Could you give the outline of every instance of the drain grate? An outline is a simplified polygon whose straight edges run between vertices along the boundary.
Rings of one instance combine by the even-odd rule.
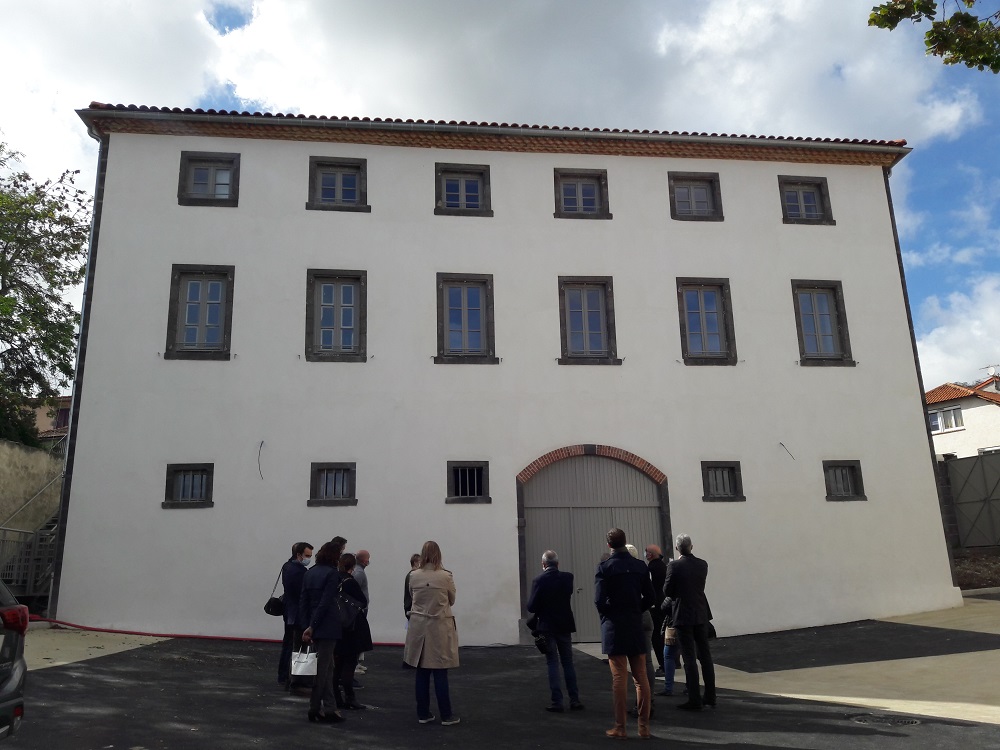
[[[906,718],[869,713],[867,714],[852,715],[848,717],[852,722],[865,725],[871,725],[890,726],[894,727],[918,725],[922,722],[918,719]]]

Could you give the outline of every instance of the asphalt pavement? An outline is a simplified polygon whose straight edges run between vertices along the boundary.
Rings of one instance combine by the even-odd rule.
[[[44,750],[108,750],[292,748],[547,748],[573,748],[607,745],[603,732],[612,725],[609,666],[584,645],[575,658],[584,712],[547,713],[548,693],[544,657],[531,647],[462,648],[460,667],[450,672],[452,699],[460,725],[417,724],[413,672],[402,668],[400,646],[381,646],[366,656],[367,671],[357,697],[371,708],[345,712],[348,721],[333,726],[307,722],[308,698],[288,694],[276,682],[277,643],[188,639],[147,639],[67,630],[33,631],[28,636],[29,672],[24,723],[8,746]],[[714,640],[719,686],[718,707],[694,713],[674,709],[684,696],[655,698],[651,747],[727,749],[959,748],[1000,749],[1000,594],[986,593],[966,600],[965,607],[917,616]],[[678,694],[683,686],[683,672],[678,672]],[[636,737],[635,719],[628,729]]]

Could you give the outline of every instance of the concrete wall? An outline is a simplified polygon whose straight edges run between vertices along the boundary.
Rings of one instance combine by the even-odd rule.
[[[0,440],[0,524],[15,529],[34,530],[46,522],[58,508],[62,483],[59,478],[63,469],[63,457],[52,455],[46,451],[3,440]],[[48,488],[21,511],[17,511],[48,484]]]
[[[404,639],[401,594],[409,557],[426,539],[437,539],[456,578],[458,631],[466,644],[517,643],[520,610],[516,475],[536,458],[563,446],[595,442],[632,452],[668,474],[672,529],[693,535],[697,553],[711,561],[709,594],[720,634],[774,630],[955,606],[962,600],[951,582],[881,168],[736,161],[482,152],[194,137],[113,135],[111,145],[69,514],[59,616],[72,622],[144,631],[280,637],[281,625],[260,610],[293,541],[322,542],[337,534],[373,552],[369,575],[375,641]],[[230,362],[163,360],[172,263],[232,264],[236,269]],[[306,272],[308,268],[363,269],[368,273],[368,362],[308,363],[303,354]],[[495,286],[496,349],[503,362],[494,366],[436,365],[436,272],[493,273]],[[620,366],[560,366],[557,279],[560,275],[613,275]],[[675,278],[686,276],[730,278],[739,361],[732,367],[687,367],[681,360]],[[841,280],[856,367],[800,367],[790,279]],[[178,207],[176,194],[180,150],[242,153],[239,208]],[[309,156],[366,157],[371,214],[304,211]],[[490,165],[494,218],[433,216],[435,161]],[[608,169],[612,221],[553,219],[553,171],[555,167]],[[719,172],[725,212],[724,223],[671,221],[666,170]],[[781,219],[777,174],[826,176],[837,226],[784,225]],[[162,510],[167,463],[214,462],[214,508]],[[307,508],[312,461],[356,461],[358,506],[346,508]],[[448,460],[489,460],[491,505],[445,505]],[[741,460],[746,503],[704,503],[700,467],[702,460]],[[822,466],[826,459],[860,459],[868,502],[826,502]]]
[[[962,408],[963,427],[937,433],[932,436],[936,453],[940,455],[952,453],[959,458],[978,455],[980,449],[1000,447],[1000,406],[971,396],[956,403]],[[936,403],[930,410],[938,409],[942,406]]]

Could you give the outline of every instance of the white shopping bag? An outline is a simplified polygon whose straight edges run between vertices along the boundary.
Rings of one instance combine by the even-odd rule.
[[[318,654],[309,647],[304,647],[296,653],[293,653],[291,663],[291,676],[315,676],[317,672],[316,658]]]

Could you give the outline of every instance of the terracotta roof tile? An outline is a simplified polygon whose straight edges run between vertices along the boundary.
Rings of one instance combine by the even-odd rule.
[[[993,377],[987,380],[977,384],[972,388],[952,383],[947,383],[933,389],[925,394],[925,404],[931,405],[948,401],[971,397],[978,398],[1000,405],[1000,393],[995,393],[977,390],[993,381]]]
[[[206,109],[156,107],[92,102],[89,108],[77,112],[95,134],[119,132],[322,141],[477,150],[582,153],[641,156],[658,156],[876,165],[891,166],[909,152],[905,140],[787,137],[741,134],[574,127],[491,122],[327,116]]]

